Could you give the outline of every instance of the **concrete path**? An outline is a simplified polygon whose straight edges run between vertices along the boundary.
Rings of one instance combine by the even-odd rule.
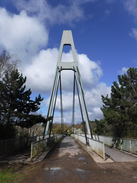
[[[137,157],[135,157],[129,154],[127,154],[121,151],[107,147],[105,147],[105,153],[109,155],[114,161],[119,162],[132,162],[137,161]]]

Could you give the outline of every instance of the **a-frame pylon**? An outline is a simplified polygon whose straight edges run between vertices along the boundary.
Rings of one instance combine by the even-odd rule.
[[[61,87],[61,71],[64,70],[70,70],[74,71],[74,87],[76,81],[77,92],[78,90],[79,101],[80,107],[82,114],[83,125],[85,120],[86,124],[87,130],[87,133],[91,135],[91,139],[92,137],[91,129],[90,127],[88,114],[85,100],[83,88],[80,74],[78,64],[77,57],[73,40],[72,33],[70,30],[64,30],[63,33],[61,42],[60,47],[58,58],[55,75],[54,81],[51,94],[49,106],[48,110],[47,119],[49,118],[50,119],[47,123],[46,128],[46,130],[44,130],[44,135],[47,134],[52,125],[54,114],[55,107],[56,103],[57,94],[59,86],[59,82],[60,84],[60,89]],[[63,47],[66,45],[70,45],[72,50],[73,60],[73,62],[63,62],[61,61],[62,57]],[[73,108],[74,106],[74,96],[73,97]],[[73,113],[73,114],[72,121],[73,119],[74,120],[74,110]],[[74,125],[74,121],[73,121],[73,123]],[[74,91],[73,94],[74,95]],[[61,96],[61,93],[60,94]],[[86,135],[85,136],[86,138]],[[86,140],[87,142],[87,139]]]

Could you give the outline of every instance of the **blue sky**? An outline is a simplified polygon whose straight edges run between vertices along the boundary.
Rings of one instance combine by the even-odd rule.
[[[46,116],[50,93],[52,86],[61,38],[63,30],[72,30],[74,42],[79,62],[79,66],[82,78],[89,115],[91,120],[103,118],[100,108],[102,106],[101,95],[105,95],[110,94],[110,88],[114,80],[117,81],[117,76],[124,73],[130,67],[136,67],[137,63],[137,0],[57,0],[46,1],[48,0],[0,0],[0,46],[8,50],[12,54],[17,54],[21,62],[18,69],[27,77],[27,87],[32,89],[33,97],[37,96],[40,93],[44,98],[41,108],[39,112]],[[64,117],[64,122],[70,122],[71,120],[72,98],[72,80],[71,73],[67,72],[63,74],[63,104],[65,112]],[[76,100],[76,123],[81,121],[78,104],[78,100]],[[65,53],[64,54],[63,58],[68,61],[71,59],[71,52]],[[60,111],[59,98],[58,97],[56,110]],[[59,121],[59,114],[57,111],[55,121]]]

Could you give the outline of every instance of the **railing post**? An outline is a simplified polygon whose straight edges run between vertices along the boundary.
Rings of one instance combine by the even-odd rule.
[[[129,140],[130,146],[130,151],[131,153],[131,148],[132,148],[131,144],[131,140]]]
[[[33,156],[33,143],[31,143],[31,159]]]
[[[120,145],[121,143],[120,147],[122,151],[122,141],[124,140],[120,139]]]

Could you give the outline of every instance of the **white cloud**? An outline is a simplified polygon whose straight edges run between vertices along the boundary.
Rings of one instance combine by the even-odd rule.
[[[0,37],[1,43],[6,49],[12,53],[17,53],[19,57],[23,60],[23,67],[21,71],[23,75],[27,76],[27,86],[32,89],[33,92],[48,94],[50,93],[53,83],[54,77],[58,54],[58,49],[55,48],[51,49],[44,50],[44,48],[48,43],[48,31],[45,29],[49,22],[50,24],[59,23],[65,24],[66,23],[73,23],[73,21],[78,21],[84,18],[84,11],[81,5],[88,2],[93,2],[97,0],[84,0],[86,1],[78,0],[72,1],[68,6],[64,5],[60,5],[53,7],[44,0],[36,1],[32,0],[28,1],[18,0],[20,1],[16,1],[18,8],[21,12],[17,15],[13,14],[9,14],[4,8],[0,8]],[[91,60],[84,54],[77,54],[82,81],[84,87],[86,100],[90,119],[93,120],[96,118],[98,119],[103,116],[100,108],[102,105],[101,94],[105,95],[110,93],[110,88],[103,83],[99,83],[99,79],[102,75],[102,71],[99,63]],[[63,101],[63,103],[65,114],[64,113],[65,122],[71,121],[72,117],[71,112],[69,112],[72,108],[72,99],[73,77],[73,71],[63,71],[62,74]],[[76,121],[81,121],[81,116],[79,108],[78,98],[76,98]],[[63,53],[63,60],[70,61],[72,58],[71,52],[67,53]],[[57,112],[60,108],[59,98],[58,97],[57,104]],[[47,104],[48,100],[43,102]]]
[[[101,95],[106,96],[107,94],[110,95],[111,88],[106,86],[106,84],[104,83],[97,83],[96,86],[95,86],[90,90],[85,92],[85,98],[87,105],[88,110],[89,112],[89,116],[91,120],[92,120],[96,119],[94,118],[99,119],[103,117],[102,111],[99,109],[101,108],[103,103],[102,104]]]
[[[33,91],[38,92],[36,91],[43,92],[50,92],[51,89],[53,84],[54,77],[57,60],[58,55],[58,51],[55,47],[54,49],[41,50],[37,56],[35,56],[30,65],[25,67],[23,70],[24,75],[28,76],[27,77],[27,86],[29,86]]]
[[[124,1],[123,1],[125,9],[132,15],[136,18],[134,19],[137,19],[137,1],[135,0],[126,0]]]
[[[132,15],[134,16],[136,22],[137,20],[137,0],[126,0],[124,1],[123,1],[125,9]],[[128,34],[131,36],[135,38],[137,42],[137,28],[133,28],[132,31],[132,33]]]
[[[55,6],[53,6],[46,0],[38,0],[40,1],[30,0],[27,1],[23,0],[12,0],[19,11],[24,10],[31,16],[37,17],[40,21],[46,21],[46,23],[55,24],[71,24],[74,22],[81,21],[79,20],[85,19],[84,9],[83,8],[83,4],[89,3],[93,3],[97,1],[98,0],[69,0],[66,5],[66,2],[59,3]]]
[[[63,110],[64,112],[68,112],[72,111],[73,97],[73,91],[71,92],[67,92],[62,94],[62,96]],[[60,100],[60,93],[57,98],[56,105],[56,110],[59,111],[60,111],[61,107]],[[76,94],[75,99],[75,106],[79,107],[78,106],[79,102],[78,101],[78,97]],[[49,103],[49,97],[48,99],[44,101],[48,107]]]
[[[78,58],[79,66],[81,77],[85,92],[85,97],[89,113],[90,119],[93,120],[96,118],[98,119],[102,117],[102,113],[100,109],[102,105],[101,96],[102,94],[106,96],[106,95],[110,93],[110,88],[108,87],[103,83],[99,83],[99,79],[102,75],[102,71],[98,62],[91,61],[85,54],[77,54]],[[27,77],[27,84],[33,91],[46,93],[49,94],[51,90],[53,83],[56,65],[57,61],[58,53],[59,51],[55,48],[53,49],[42,50],[39,54],[39,55],[34,58],[31,65],[26,67],[23,72]],[[62,83],[63,97],[62,95],[63,101],[63,107],[65,114],[64,113],[65,121],[67,121],[68,122],[72,115],[70,111],[72,111],[73,95],[72,96],[73,90],[73,80],[74,76],[73,71],[62,71],[61,73]],[[81,120],[81,116],[79,108],[79,103],[77,93],[76,94],[76,120],[77,122]],[[61,61],[65,61],[69,62],[72,58],[70,57],[72,56],[71,52],[67,53],[63,53],[63,60]],[[56,111],[60,111],[60,98],[58,94],[58,96],[56,106]],[[44,100],[44,102],[48,108],[49,101],[49,98]],[[57,119],[60,117],[56,115]]]
[[[52,87],[57,61],[58,54],[58,50],[55,48],[53,49],[49,49],[40,51],[40,53],[32,60],[32,64],[28,65],[24,68],[23,72],[27,77],[27,85],[34,91],[44,92],[46,93],[50,91]],[[102,75],[102,71],[98,63],[90,60],[87,56],[83,54],[78,54],[79,60],[79,66],[83,84],[85,89],[89,89],[93,87],[98,81],[99,79]],[[69,91],[72,89],[73,83],[73,72],[71,71],[62,71],[62,86],[64,91]],[[71,52],[67,53],[63,53],[63,59],[68,62],[71,60]]]
[[[28,17],[25,11],[21,11],[19,15],[11,14],[8,13],[5,8],[0,8],[0,44],[6,48],[10,53],[14,53],[18,54],[19,58],[24,61],[28,62],[32,57],[32,55],[34,55],[38,53],[40,47],[42,47],[46,45],[48,41],[48,33],[45,29],[43,25],[37,21],[37,19],[30,17]]]
[[[92,89],[84,92],[85,94],[85,99],[87,106],[89,117],[90,120],[93,120],[103,118],[103,116],[102,112],[100,108],[101,108],[103,104],[101,99],[101,95],[103,95],[105,96],[110,94],[111,88],[106,86],[105,83],[100,83]],[[68,93],[63,94],[62,99],[63,97],[63,109],[64,113],[63,113],[65,120],[65,122],[69,122],[72,121],[72,112],[73,100],[73,96],[72,92],[68,92]],[[77,92],[76,91],[75,102],[75,122],[81,122],[82,120],[79,106],[79,102],[77,94]],[[58,116],[59,119],[60,114],[60,96],[58,95],[56,106],[56,111],[58,111],[59,112],[57,116]],[[49,101],[49,97],[48,99],[44,101],[48,107]],[[57,122],[60,122],[60,120],[58,119],[59,121]]]
[[[44,0],[34,1],[36,0],[23,1],[25,0],[16,0],[15,3],[15,5],[18,9],[20,11],[24,9],[29,15],[38,17],[39,20],[44,21],[42,20],[47,21],[51,24],[58,23],[63,23],[63,24],[67,22],[68,23],[72,23],[72,21],[78,21],[84,18],[84,12],[82,8],[80,8],[79,3],[73,2],[73,1],[68,5],[58,4],[58,5],[54,7],[49,4],[48,1]]]
[[[135,29],[132,29],[132,33],[128,34],[131,36],[135,38],[137,42],[137,28],[133,28]]]
[[[92,89],[84,91],[85,95],[85,98],[87,106],[89,116],[90,120],[93,120],[102,118],[103,116],[102,112],[100,108],[101,108],[103,103],[102,104],[101,95],[102,95],[106,96],[107,94],[110,95],[111,88],[106,86],[106,84],[104,83],[96,83]],[[69,91],[71,92],[67,92],[63,93],[62,100],[63,98],[63,103],[64,117],[66,122],[72,121],[72,114],[73,96],[73,90]],[[76,92],[75,101],[75,122],[81,122],[81,115],[79,106],[79,102],[77,94],[77,90]],[[60,96],[58,95],[56,106],[56,111],[60,112]],[[46,104],[48,108],[49,102],[49,98],[45,100],[44,103],[46,103]],[[60,116],[59,114],[58,117]]]
[[[102,75],[103,74],[99,63],[92,61],[87,57],[88,56],[84,54],[80,54],[78,55],[79,61],[79,67],[83,83],[84,87],[84,88],[88,88],[88,89],[92,87],[93,87],[93,85],[97,83],[99,79]]]
[[[124,67],[120,70],[122,71],[118,71],[119,75],[122,75],[127,73],[127,71],[129,68]]]

